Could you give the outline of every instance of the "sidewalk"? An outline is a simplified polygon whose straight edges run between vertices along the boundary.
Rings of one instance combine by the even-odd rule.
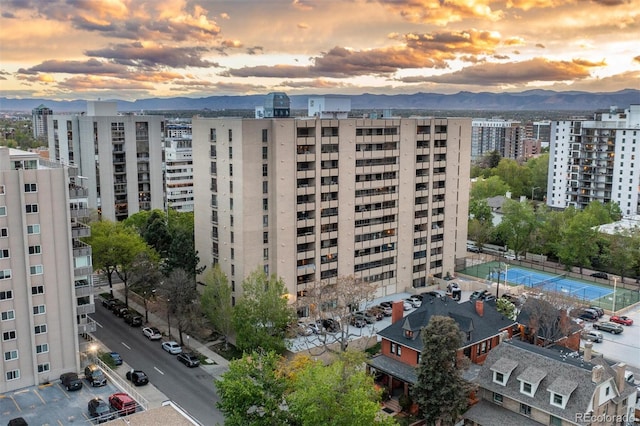
[[[204,344],[189,335],[187,339],[188,341],[188,349],[198,352],[208,359],[205,363],[201,363],[200,367],[215,378],[218,377],[228,370],[229,361],[208,347],[208,345],[212,345],[217,342],[211,342]],[[149,310],[148,314],[149,322],[143,325],[156,327],[166,336],[170,336],[177,339],[178,331],[176,327],[171,327],[171,334],[169,331],[166,318],[162,318],[156,313]],[[128,302],[129,307],[144,315],[144,307],[136,302],[130,295]],[[101,292],[108,291],[108,287],[95,287],[94,295],[96,306],[102,303],[102,298],[98,296]],[[125,300],[122,294],[123,284],[114,284],[113,293],[116,299]]]

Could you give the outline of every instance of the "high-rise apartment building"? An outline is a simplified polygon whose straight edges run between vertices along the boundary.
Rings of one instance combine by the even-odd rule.
[[[166,188],[166,198],[168,207],[180,212],[191,212],[194,208],[194,193],[193,189],[194,185],[192,139],[190,134],[187,136],[177,137],[165,140],[165,164],[166,172],[165,176]]]
[[[41,159],[37,154],[0,147],[0,345],[2,356],[0,363],[0,393],[56,380],[62,372],[79,370],[80,359],[78,334],[95,331],[95,323],[86,316],[96,310],[93,301],[91,248],[78,239],[90,235],[90,228],[81,221],[88,215],[87,191],[76,169]]]
[[[41,138],[46,140],[48,134],[47,130],[48,128],[47,117],[53,114],[53,111],[49,108],[42,104],[32,110],[32,129],[33,137],[37,139]]]
[[[608,111],[595,113],[592,119],[577,118],[570,120],[552,122],[551,130],[550,161],[548,178],[547,203],[550,207],[561,208],[572,206],[582,209],[595,200],[603,203],[612,202],[618,204],[624,216],[638,214],[638,196],[640,180],[640,105],[633,105],[623,111],[613,107]]]
[[[87,178],[89,193],[88,199],[90,208],[99,210],[103,218],[110,220],[122,220],[142,210],[163,209],[165,205],[163,175],[163,152],[164,118],[160,116],[152,116],[117,113],[116,102],[88,101],[87,114],[75,115],[54,115],[49,117],[49,146],[51,158],[57,161],[78,166],[81,174]]]
[[[478,161],[484,156],[495,151],[499,152],[502,157],[515,159],[521,157],[522,145],[522,139],[524,136],[524,129],[519,121],[513,121],[496,118],[490,119],[473,119],[472,124],[471,149],[471,157],[472,161]]]
[[[315,281],[334,282],[338,277],[352,275],[376,284],[378,296],[394,294],[408,288],[428,285],[430,277],[443,277],[453,272],[456,261],[466,255],[470,157],[471,119],[423,118],[365,118],[323,119],[319,117],[256,119],[196,117],[192,120],[195,182],[195,206],[196,246],[203,264],[219,263],[231,282],[235,298],[239,296],[243,279],[258,267],[282,278],[292,298],[303,297],[307,285]]]

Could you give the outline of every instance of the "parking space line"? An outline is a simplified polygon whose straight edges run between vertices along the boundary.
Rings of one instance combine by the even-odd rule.
[[[42,403],[46,405],[46,403],[44,399],[42,397],[37,390],[38,389],[34,389],[34,392],[42,402]]]
[[[10,397],[12,401],[13,401],[17,408],[20,413],[22,411],[19,405],[13,397],[12,394]]]
[[[128,345],[123,342],[121,342],[123,346],[124,346],[128,349],[131,350],[131,349]]]
[[[67,399],[70,399],[70,397],[68,393],[64,387],[60,384],[59,385],[61,389],[62,389],[63,393]]]
[[[161,374],[164,375],[164,371],[163,373],[161,370],[154,366],[153,368]]]
[[[57,421],[60,426],[64,426],[64,425],[58,418]]]

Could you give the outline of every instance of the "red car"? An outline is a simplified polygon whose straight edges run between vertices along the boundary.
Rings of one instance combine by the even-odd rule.
[[[126,415],[135,413],[137,407],[137,403],[130,396],[125,393],[116,393],[109,396],[109,403],[112,408],[117,411],[119,415]]]
[[[615,316],[615,315],[610,317],[610,321],[616,323],[622,324],[627,326],[631,326],[633,323],[633,319],[626,316]]]

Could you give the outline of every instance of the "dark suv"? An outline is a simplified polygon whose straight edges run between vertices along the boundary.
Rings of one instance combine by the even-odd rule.
[[[198,358],[195,354],[188,352],[183,352],[177,355],[177,359],[188,367],[197,367],[200,363],[200,362]]]
[[[138,327],[142,325],[143,321],[142,316],[138,315],[138,314],[133,312],[129,312],[123,316],[124,321],[132,327]]]
[[[595,272],[590,275],[593,277],[603,279],[608,279],[608,274],[607,274],[603,272]]]
[[[93,387],[102,386],[106,385],[107,379],[102,371],[99,367],[94,364],[90,364],[85,367],[84,373],[87,380]]]
[[[79,378],[77,373],[73,372],[69,372],[67,373],[63,373],[60,377],[62,384],[66,389],[68,391],[74,391],[82,389],[83,384]]]

